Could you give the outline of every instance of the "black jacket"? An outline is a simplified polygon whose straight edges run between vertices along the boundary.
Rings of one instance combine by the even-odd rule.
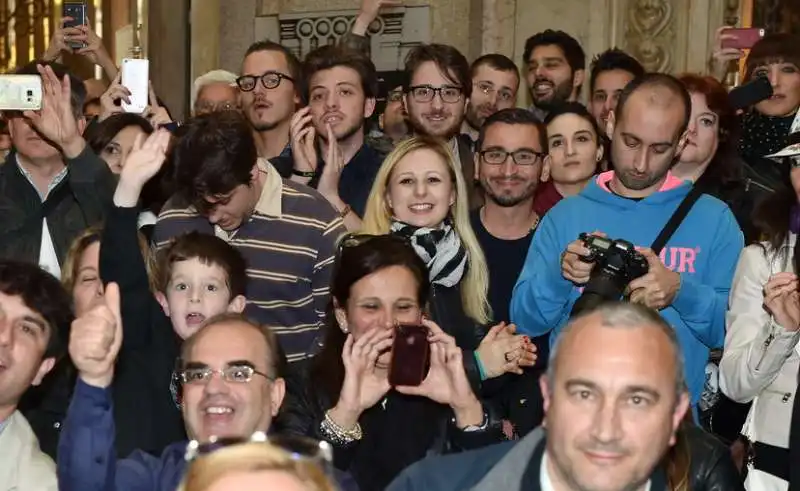
[[[73,239],[87,228],[101,222],[114,191],[116,180],[104,161],[97,157],[88,146],[74,159],[66,161],[68,172],[61,182],[51,190],[49,197],[63,196],[48,217],[47,224],[58,260],[62,264]],[[0,258],[38,263],[42,234],[40,212],[42,201],[37,191],[17,166],[17,155],[11,152],[0,169]],[[58,191],[62,188],[66,188],[63,193]]]
[[[135,448],[158,456],[165,446],[186,439],[182,417],[173,400],[170,389],[170,378],[178,353],[179,342],[168,319],[164,314],[149,289],[147,274],[138,244],[137,231],[138,209],[111,207],[101,241],[100,256],[100,274],[104,283],[115,282],[119,284],[122,302],[123,342],[116,364],[112,392],[114,400],[115,444],[118,456],[127,457]],[[21,408],[31,425],[43,451],[55,459],[61,427],[65,418],[75,384],[76,372],[67,356],[42,386],[27,393]]]
[[[491,408],[485,405],[488,421],[486,429],[473,432],[464,432],[454,426],[450,408],[421,397],[409,396],[390,391],[383,401],[364,412],[359,419],[364,436],[362,440],[345,446],[330,442],[334,447],[334,464],[336,468],[352,475],[361,491],[383,491],[388,484],[403,468],[426,456],[472,449],[492,444],[503,440],[500,422]],[[287,377],[287,392],[276,424],[281,432],[310,437],[320,440],[325,439],[319,430],[325,411],[333,407],[336,401],[329,398],[319,384],[311,381],[310,371],[307,367]]]
[[[687,441],[690,451],[690,483],[689,490],[694,491],[744,491],[741,475],[734,464],[728,447],[711,434],[694,425],[688,425],[681,430]]]

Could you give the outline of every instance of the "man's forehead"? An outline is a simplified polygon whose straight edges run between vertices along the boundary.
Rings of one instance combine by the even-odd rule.
[[[0,317],[4,317],[14,319],[21,319],[26,318],[35,320],[42,324],[45,328],[50,328],[49,324],[41,314],[26,304],[22,296],[0,292]]]
[[[530,147],[538,151],[541,150],[541,144],[537,127],[531,124],[512,124],[497,122],[488,127],[485,134],[483,148],[502,143],[519,142],[520,146]]]
[[[532,51],[530,56],[532,61],[540,61],[541,59],[554,58],[558,58],[565,59],[566,57],[564,52],[561,47],[555,44],[543,44],[535,47]]]
[[[416,70],[412,73],[412,85],[424,84],[429,83],[434,85],[439,84],[457,84],[455,74],[451,68],[447,67],[441,67],[433,61],[425,61],[418,66]]]
[[[288,61],[282,52],[275,50],[260,50],[249,54],[244,58],[242,66],[243,74],[254,70],[261,72],[270,70],[281,71],[286,71],[288,68]]]

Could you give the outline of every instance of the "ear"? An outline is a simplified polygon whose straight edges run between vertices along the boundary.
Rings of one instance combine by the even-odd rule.
[[[547,373],[545,373],[540,376],[539,383],[541,392],[543,399],[543,407],[545,414],[545,419],[542,423],[542,426],[545,426],[546,418],[550,406],[552,401],[552,395],[548,377]]]
[[[32,386],[36,386],[40,385],[44,377],[51,371],[54,366],[55,362],[55,357],[49,357],[44,359],[43,359],[35,376],[31,383]]]
[[[453,187],[450,194],[449,205],[451,208],[456,202],[456,188],[454,185]]]
[[[542,170],[540,178],[540,182],[544,182],[548,181],[550,177],[551,167],[551,158],[548,153],[544,158]]]
[[[238,295],[232,299],[229,303],[227,310],[229,312],[238,313],[242,313],[246,306],[246,297],[242,295]]]
[[[585,82],[585,70],[581,69],[575,71],[573,77],[573,87],[577,89],[579,87]]]
[[[606,122],[605,130],[608,138],[612,138],[616,122],[615,110],[610,110],[607,117]]]
[[[282,378],[278,378],[271,383],[270,392],[271,390],[270,399],[270,410],[273,418],[277,416],[285,396],[286,390],[285,380]]]
[[[88,125],[86,117],[82,117],[77,119],[77,127],[79,134],[83,135],[83,134],[85,130]]]
[[[347,315],[345,309],[339,306],[338,302],[335,298],[333,301],[334,310],[334,314],[338,325],[342,332],[346,334],[349,333],[349,329],[347,319]]]
[[[170,311],[168,301],[166,296],[161,292],[156,292],[155,297],[165,315],[168,317],[170,316]]]
[[[596,154],[596,161],[598,164],[602,161],[604,154],[605,149],[603,145],[602,144],[602,138],[598,144],[598,148]]]
[[[393,208],[392,200],[388,189],[388,185],[385,194],[385,199],[386,205],[390,212]]]
[[[408,97],[404,90],[402,100],[403,107],[406,112],[408,112]]]
[[[676,443],[676,433],[686,415],[690,405],[689,396],[687,392],[683,392],[680,396],[674,410],[672,424],[673,430],[669,441],[670,447]]]
[[[381,113],[378,118],[378,123],[379,127],[382,131],[385,130],[384,118],[384,114],[386,113]]]
[[[251,176],[250,183],[252,184],[256,182],[258,178],[259,173],[259,169],[258,162],[256,161],[251,170]]]
[[[376,99],[374,98],[368,98],[365,100],[364,107],[364,118],[366,119],[370,117],[371,117],[374,112],[376,104]]]

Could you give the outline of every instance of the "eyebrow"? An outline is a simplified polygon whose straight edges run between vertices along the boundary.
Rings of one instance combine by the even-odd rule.
[[[652,147],[663,146],[672,146],[674,143],[670,141],[665,141],[667,142],[656,142],[649,145],[648,146],[652,148]],[[636,140],[636,141],[641,143],[642,142],[641,138],[638,137],[629,133],[623,132],[620,135],[626,138],[630,138]]]
[[[651,387],[642,385],[629,385],[624,388],[623,393],[627,395],[634,394],[646,394],[656,401],[661,398],[661,394],[655,389]],[[580,387],[585,387],[594,390],[599,390],[600,388],[597,384],[589,380],[583,379],[570,379],[565,384],[565,388],[570,389]]]
[[[35,325],[43,334],[47,332],[48,327],[48,323],[43,319],[37,316],[33,315],[23,315],[23,321],[29,322]]]

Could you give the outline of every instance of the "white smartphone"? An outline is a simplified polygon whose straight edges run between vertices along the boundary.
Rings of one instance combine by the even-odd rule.
[[[9,74],[0,75],[0,110],[37,110],[41,109],[43,93],[41,77],[37,75]]]
[[[138,59],[126,58],[122,60],[121,75],[121,84],[130,91],[130,105],[122,101],[122,107],[125,112],[142,114],[148,105],[149,95],[149,60],[145,59]]]

